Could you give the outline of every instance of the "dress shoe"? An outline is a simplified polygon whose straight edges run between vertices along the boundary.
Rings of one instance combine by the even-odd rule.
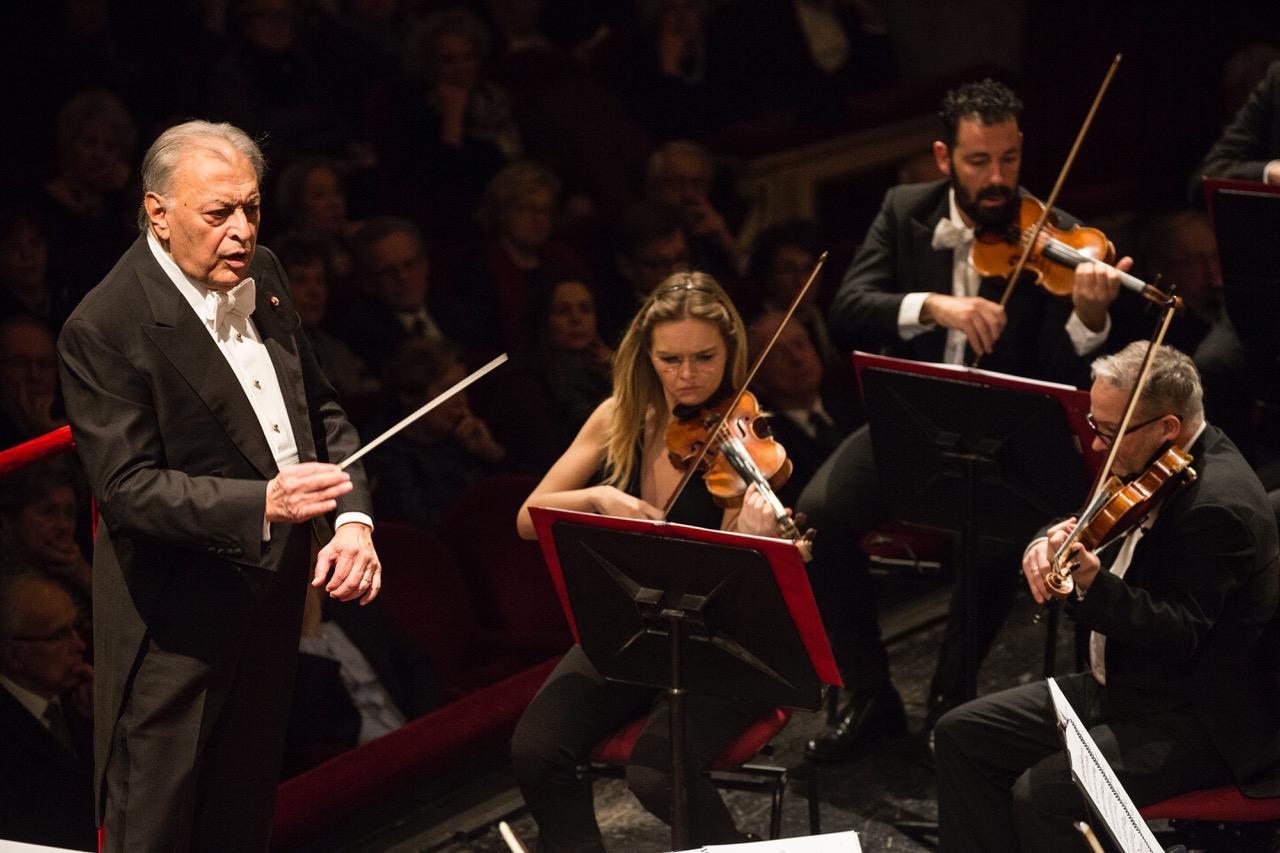
[[[905,712],[899,695],[891,684],[886,684],[876,690],[855,695],[844,708],[840,718],[830,734],[810,741],[806,747],[806,755],[816,761],[833,762],[849,760],[865,745],[879,738],[902,735],[906,730]]]

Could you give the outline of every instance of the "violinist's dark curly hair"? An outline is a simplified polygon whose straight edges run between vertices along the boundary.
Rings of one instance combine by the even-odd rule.
[[[947,92],[943,99],[939,115],[942,125],[942,140],[949,148],[953,148],[956,142],[959,121],[964,118],[976,118],[984,125],[997,124],[1011,119],[1016,120],[1020,117],[1023,107],[1021,100],[1007,85],[988,78],[979,82],[967,83]]]

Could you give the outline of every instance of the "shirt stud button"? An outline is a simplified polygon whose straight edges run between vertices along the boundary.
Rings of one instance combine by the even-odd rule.
[[[278,424],[272,424],[272,428],[273,432],[279,433],[280,432],[280,428]]]
[[[256,380],[253,380],[252,384],[255,389],[261,389],[261,385],[259,381],[255,379]]]

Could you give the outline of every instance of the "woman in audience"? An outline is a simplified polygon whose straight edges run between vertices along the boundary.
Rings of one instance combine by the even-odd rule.
[[[521,151],[518,129],[512,117],[508,93],[499,86],[480,78],[479,71],[488,49],[489,33],[480,17],[464,9],[446,9],[430,13],[415,26],[405,43],[402,65],[404,76],[393,102],[390,135],[382,151],[389,165],[413,186],[388,188],[396,196],[410,190],[420,196],[415,207],[428,207],[427,198],[445,199],[454,204],[478,197],[487,180]],[[448,211],[448,217],[456,217],[457,207]]]
[[[613,395],[596,408],[574,441],[538,485],[517,514],[517,529],[526,539],[534,536],[529,506],[548,506],[624,517],[657,519],[682,474],[669,461],[663,436],[677,406],[700,406],[741,382],[746,374],[746,341],[742,321],[721,287],[704,273],[676,273],[657,287],[632,321],[618,351],[613,370]],[[579,646],[571,648],[523,714],[513,738],[512,751],[517,781],[540,829],[540,849],[547,851],[604,850],[589,791],[574,770],[598,741],[640,716],[649,720],[631,755],[627,771],[628,784],[645,808],[665,819],[670,812],[670,750],[667,701],[657,691],[604,681]],[[714,786],[702,774],[714,757],[765,710],[756,704],[689,693],[686,723],[690,842],[693,846],[744,841]],[[669,515],[671,521],[762,535],[776,535],[776,523],[759,493],[749,489],[740,510],[721,510],[700,482],[683,491]]]
[[[5,573],[34,571],[59,581],[71,595],[82,621],[87,625],[91,618],[92,569],[76,540],[76,529],[82,506],[83,485],[70,469],[58,461],[34,464],[8,476],[0,493],[0,542],[4,546],[0,558],[0,566]]]
[[[508,466],[532,472],[545,471],[569,445],[593,410],[609,395],[612,352],[598,335],[594,294],[582,281],[574,278],[550,279],[548,284],[535,279],[530,295],[535,323],[535,342],[492,380],[493,393],[486,397],[483,408],[498,440],[508,449]],[[504,416],[519,411],[519,418]]]
[[[49,266],[52,280],[65,282],[77,298],[98,283],[137,235],[132,219],[136,211],[136,195],[125,192],[131,173],[138,130],[127,108],[116,96],[104,90],[91,90],[73,97],[58,113],[56,132],[57,172],[35,199],[47,228]]]
[[[0,317],[24,314],[43,321],[55,335],[72,308],[63,289],[53,284],[48,276],[48,246],[42,219],[34,209],[17,207],[0,210]]]
[[[459,295],[483,321],[483,327],[499,330],[502,339],[494,343],[507,352],[517,352],[529,347],[534,329],[529,306],[530,280],[538,273],[553,275],[579,271],[580,265],[569,251],[551,239],[559,201],[560,181],[550,170],[534,162],[518,161],[503,168],[487,185],[480,214],[487,235],[479,255],[462,274]]]
[[[281,173],[277,187],[277,202],[283,225],[294,231],[324,241],[329,267],[334,283],[346,278],[352,270],[352,256],[349,241],[361,223],[349,221],[347,211],[347,196],[343,179],[336,162],[323,158],[305,158],[290,165]]]

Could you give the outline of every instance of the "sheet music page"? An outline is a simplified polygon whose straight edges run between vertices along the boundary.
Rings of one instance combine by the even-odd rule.
[[[735,844],[706,846],[678,853],[861,853],[861,848],[855,831],[845,831],[812,836]]]
[[[1077,784],[1106,824],[1112,837],[1125,853],[1163,853],[1164,849],[1150,831],[1138,810],[1121,785],[1110,766],[1054,679],[1050,678],[1047,682],[1060,725],[1072,775]]]

